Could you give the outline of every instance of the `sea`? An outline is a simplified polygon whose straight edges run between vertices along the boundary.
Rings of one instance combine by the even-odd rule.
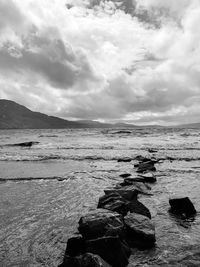
[[[137,176],[134,164],[138,155],[160,159],[156,166],[157,170],[156,174],[157,182],[150,185],[151,196],[140,195],[139,200],[149,208],[156,231],[156,247],[149,250],[143,250],[133,249],[129,266],[200,266],[200,133],[199,129],[167,128],[150,128],[116,129],[75,129],[41,130],[0,130],[0,267],[42,267],[56,267],[62,262],[68,238],[77,232],[78,222],[81,216],[88,212],[96,209],[99,197],[103,195],[106,187],[114,186],[121,181],[120,174],[127,173]],[[175,197],[185,197],[189,197],[195,206],[197,213],[195,217],[185,219],[174,216],[169,212],[169,199]],[[36,142],[32,147],[26,147],[14,146],[19,143],[31,141]],[[119,162],[117,160],[130,158],[132,162]]]

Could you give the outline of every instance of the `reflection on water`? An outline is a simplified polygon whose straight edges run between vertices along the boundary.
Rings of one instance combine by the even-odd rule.
[[[198,160],[200,156],[200,136],[198,130],[172,129],[135,129],[125,133],[114,130],[52,130],[0,131],[0,178],[6,179],[0,183],[0,266],[57,266],[62,260],[67,240],[77,229],[77,223],[80,216],[89,210],[96,208],[98,199],[102,194],[105,187],[114,185],[123,179],[118,176],[123,173],[135,173],[134,166],[135,161],[129,162],[117,162],[121,158],[134,158],[138,155],[146,156],[152,155],[163,160],[157,165],[157,183],[151,187],[152,196],[141,196],[140,200],[150,209],[156,228],[157,243],[155,248],[149,251],[141,251],[134,249],[130,261],[130,266],[200,266],[200,218],[199,213],[193,218],[176,217],[169,212],[169,198],[177,196],[188,196],[192,201],[197,211],[200,211],[200,196],[199,192],[200,184],[199,174],[200,168]],[[30,141],[40,142],[29,148],[13,147],[4,145]],[[149,154],[148,149],[158,150],[158,152]],[[23,182],[18,180],[24,178]]]

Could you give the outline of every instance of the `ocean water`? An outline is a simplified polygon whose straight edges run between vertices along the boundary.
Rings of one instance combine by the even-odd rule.
[[[116,129],[46,130],[0,130],[0,266],[17,266],[21,267],[30,266],[44,266],[53,267],[62,262],[67,240],[73,233],[77,231],[78,221],[81,215],[96,208],[98,200],[106,187],[114,185],[122,180],[119,175],[126,172],[136,175],[134,165],[136,155],[153,156],[162,160],[156,166],[157,183],[151,186],[152,196],[140,196],[140,200],[150,209],[156,229],[156,247],[150,250],[142,251],[134,249],[131,257],[129,266],[200,266],[200,151],[200,133],[198,129],[182,129],[174,128],[148,129],[138,128],[122,132]],[[177,196],[189,196],[198,211],[196,217],[185,220],[172,216],[169,212],[169,198]],[[27,141],[34,141],[39,142],[30,148],[13,146],[13,144]],[[133,162],[120,162],[116,160],[129,157]],[[148,152],[149,147],[158,151],[152,154]]]

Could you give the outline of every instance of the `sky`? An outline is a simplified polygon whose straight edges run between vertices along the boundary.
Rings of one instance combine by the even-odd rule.
[[[183,123],[200,122],[200,7],[200,0],[114,0],[110,1],[94,0],[0,0],[0,98],[13,100],[33,110],[67,119],[85,119],[109,122],[116,122],[123,121],[136,124],[161,124],[166,125]]]

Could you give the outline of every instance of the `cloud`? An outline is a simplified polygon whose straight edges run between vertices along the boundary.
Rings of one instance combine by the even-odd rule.
[[[46,1],[42,0],[10,1],[0,0],[0,29],[0,97],[11,99],[38,111],[67,118],[80,119],[102,119],[111,121],[124,120],[140,123],[149,123],[153,122],[164,123],[196,120],[199,113],[200,85],[200,34],[198,28],[200,21],[200,2],[196,0],[179,0],[175,1],[155,0],[128,0],[124,1],[114,0],[110,1],[96,0],[58,0]]]

